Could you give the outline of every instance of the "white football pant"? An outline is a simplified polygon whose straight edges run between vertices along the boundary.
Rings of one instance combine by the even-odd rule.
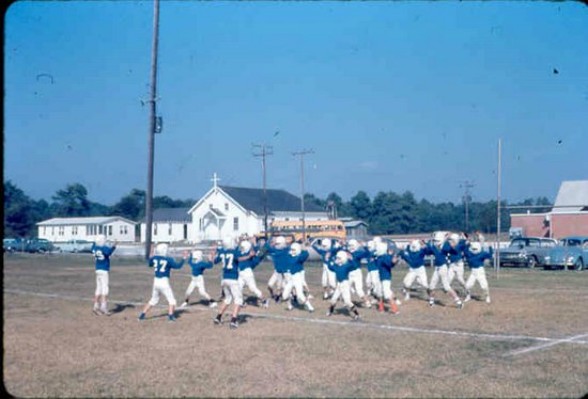
[[[425,267],[424,265],[417,268],[410,268],[403,281],[403,286],[404,284],[405,289],[410,289],[415,281],[426,289],[429,288],[427,276]]]
[[[345,306],[351,309],[354,305],[351,300],[351,296],[349,280],[346,280],[338,283],[330,300],[331,305],[335,305],[340,297],[342,297]]]
[[[200,296],[204,297],[206,300],[210,301],[211,297],[210,296],[206,291],[205,289],[204,280],[202,275],[198,275],[200,276],[192,276],[191,282],[190,283],[186,291],[185,296],[188,297],[192,294],[195,288],[197,288]]]
[[[243,302],[242,292],[239,285],[238,280],[230,279],[223,279],[221,282],[221,287],[223,291],[224,295],[224,302],[227,306],[233,302],[237,305],[242,306]]]
[[[242,292],[245,286],[258,298],[262,298],[263,296],[262,292],[258,289],[253,272],[251,268],[247,268],[247,269],[239,271],[238,283]]]
[[[307,300],[303,288],[303,276],[301,271],[292,275],[288,274],[289,275],[285,283],[284,289],[282,293],[282,300],[286,301],[290,299],[293,289],[295,290],[297,299],[300,304],[304,304]]]
[[[362,272],[361,268],[357,268],[359,269],[354,270],[349,273],[349,280],[350,288],[354,289],[356,294],[361,298],[363,299],[365,297],[365,293],[363,289],[363,279]]]
[[[468,291],[474,287],[476,280],[479,284],[483,291],[484,290],[487,295],[489,294],[489,288],[485,272],[484,267],[479,267],[477,268],[472,268],[469,276],[465,286]]]
[[[152,291],[152,296],[149,302],[149,305],[154,306],[158,303],[160,298],[160,294],[163,294],[168,302],[169,305],[174,306],[176,305],[176,301],[172,290],[169,282],[169,278],[165,277],[160,278],[154,278],[153,290]]]
[[[97,270],[96,273],[96,287],[95,294],[96,296],[100,296],[102,295],[107,296],[109,292],[109,275],[108,271],[102,270]]]
[[[446,264],[441,266],[435,266],[435,269],[431,279],[430,287],[429,287],[431,291],[436,289],[437,286],[440,280],[441,281],[444,292],[449,292],[451,289],[448,278],[448,269]]]
[[[393,292],[391,288],[391,280],[382,280],[381,283],[383,299],[387,301],[390,301],[393,297]],[[380,298],[382,298],[381,295]]]
[[[366,278],[366,286],[369,292],[378,298],[382,298],[382,289],[380,277],[378,269],[373,271],[368,271]]]
[[[460,283],[464,288],[466,284],[464,278],[464,262],[460,260],[460,261],[452,263],[449,264],[448,271],[448,280],[450,285],[454,278],[456,278],[459,283]]]
[[[325,264],[323,264],[322,283],[322,287],[325,288],[329,287],[333,289],[335,289],[337,284],[336,281],[336,277],[335,273],[328,269],[328,266]]]
[[[274,271],[268,282],[268,287],[273,288],[271,289],[275,288],[279,289],[283,287],[283,276],[282,274],[275,271]]]

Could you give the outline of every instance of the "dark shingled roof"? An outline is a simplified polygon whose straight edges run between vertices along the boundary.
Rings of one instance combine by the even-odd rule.
[[[153,222],[184,222],[189,223],[192,221],[191,217],[188,213],[190,208],[159,208],[153,210]],[[145,219],[142,220],[145,222]]]
[[[263,189],[245,188],[225,186],[218,186],[243,207],[258,214],[264,214],[264,200]],[[278,211],[283,212],[300,212],[300,198],[285,191],[286,190],[266,189],[268,212]],[[317,205],[305,202],[305,212],[325,212],[325,210]]]

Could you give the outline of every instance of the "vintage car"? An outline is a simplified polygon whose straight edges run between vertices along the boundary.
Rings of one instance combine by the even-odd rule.
[[[92,251],[93,243],[94,242],[90,241],[79,239],[73,239],[66,242],[60,243],[55,243],[56,250],[60,252],[79,253],[88,253]]]
[[[543,265],[545,256],[547,256],[550,250],[554,248],[557,244],[556,240],[548,238],[534,237],[519,237],[512,240],[507,248],[500,250],[500,266],[512,266],[532,268],[538,265]]]
[[[569,236],[560,240],[557,246],[551,249],[545,258],[544,263],[544,269],[563,268],[572,268],[576,270],[583,270],[588,262],[588,236]]]

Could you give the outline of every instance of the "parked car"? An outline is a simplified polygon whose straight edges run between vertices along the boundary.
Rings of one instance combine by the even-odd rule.
[[[79,239],[73,239],[66,242],[60,243],[55,243],[55,249],[60,252],[81,253],[87,253],[91,252],[94,243],[91,241]]]
[[[4,238],[3,241],[3,252],[10,252],[10,253],[18,251],[22,251],[24,247],[24,244],[22,240],[18,238]]]
[[[556,240],[548,238],[534,237],[519,237],[512,240],[507,248],[500,250],[500,266],[514,266],[532,268],[538,265],[543,265],[545,261],[545,256],[547,256],[550,250],[554,248],[557,244]]]
[[[35,238],[27,241],[25,247],[25,252],[36,253],[40,253],[51,252],[55,249],[53,244],[50,240]]]
[[[588,236],[570,236],[560,240],[558,245],[550,250],[545,258],[544,265],[544,269],[561,268],[572,268],[576,270],[583,270],[588,262]]]

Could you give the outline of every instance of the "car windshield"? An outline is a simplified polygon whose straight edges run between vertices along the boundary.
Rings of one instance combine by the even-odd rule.
[[[526,246],[526,240],[522,239],[516,239],[511,242],[510,247],[517,248],[523,246],[523,247]]]
[[[577,239],[565,239],[561,240],[561,245],[566,246],[579,246],[581,245],[581,241]]]

